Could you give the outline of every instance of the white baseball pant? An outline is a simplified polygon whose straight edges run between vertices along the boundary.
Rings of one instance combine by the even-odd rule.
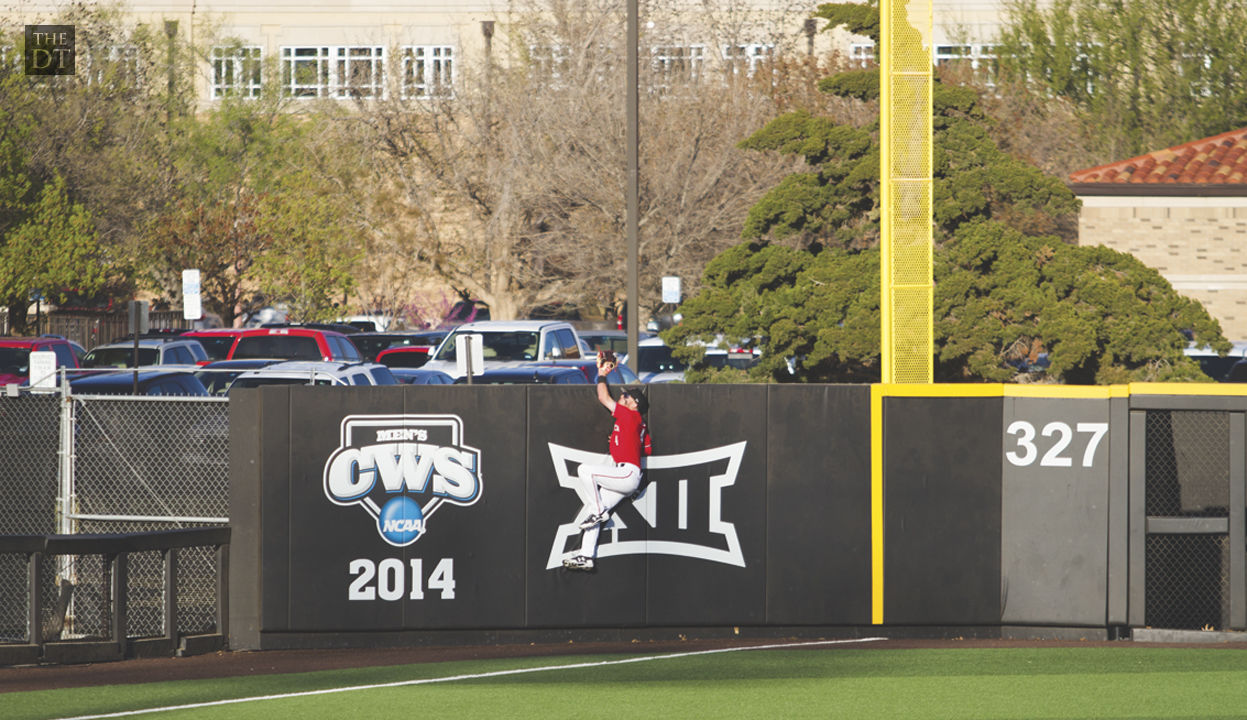
[[[577,489],[585,507],[584,516],[610,512],[618,503],[636,491],[639,486],[641,477],[641,468],[630,463],[613,463],[607,464],[583,464],[579,467]],[[601,524],[583,531],[581,554],[587,557],[595,557]]]

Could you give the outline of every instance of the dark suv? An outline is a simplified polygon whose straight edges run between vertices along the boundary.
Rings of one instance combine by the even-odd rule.
[[[256,328],[246,330],[239,334],[229,352],[228,359],[275,358],[294,360],[360,362],[362,358],[359,351],[346,335],[337,332],[300,327],[284,327],[280,328]]]
[[[34,351],[53,351],[56,355],[56,367],[78,369],[80,364],[69,341],[63,338],[41,337],[0,337],[0,386],[12,383],[22,384],[29,381],[30,353]]]

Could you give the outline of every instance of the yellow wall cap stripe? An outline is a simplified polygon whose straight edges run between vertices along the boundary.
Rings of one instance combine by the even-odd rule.
[[[1247,384],[1227,383],[1132,383],[1129,387],[1129,393],[1133,395],[1191,395],[1214,396],[1247,396]]]

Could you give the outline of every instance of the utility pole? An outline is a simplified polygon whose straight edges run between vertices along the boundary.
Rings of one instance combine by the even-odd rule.
[[[639,111],[638,45],[639,40],[638,0],[627,0],[626,42],[627,47],[626,128],[627,178],[626,183],[627,281],[627,297],[625,315],[626,328],[628,336],[628,365],[635,373],[638,369],[639,313],[639,239],[638,235],[639,215]]]

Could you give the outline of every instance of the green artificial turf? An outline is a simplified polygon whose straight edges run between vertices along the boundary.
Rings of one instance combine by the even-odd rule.
[[[563,669],[450,682],[357,690],[304,697],[283,698],[134,716],[168,718],[353,718],[439,717],[554,718],[620,717],[717,718],[1247,718],[1247,651],[1232,649],[1152,648],[1123,643],[1120,647],[911,650],[835,649],[742,651]],[[291,675],[0,694],[0,718],[51,718],[246,697],[525,668],[610,662],[627,656],[584,656],[428,664]]]

